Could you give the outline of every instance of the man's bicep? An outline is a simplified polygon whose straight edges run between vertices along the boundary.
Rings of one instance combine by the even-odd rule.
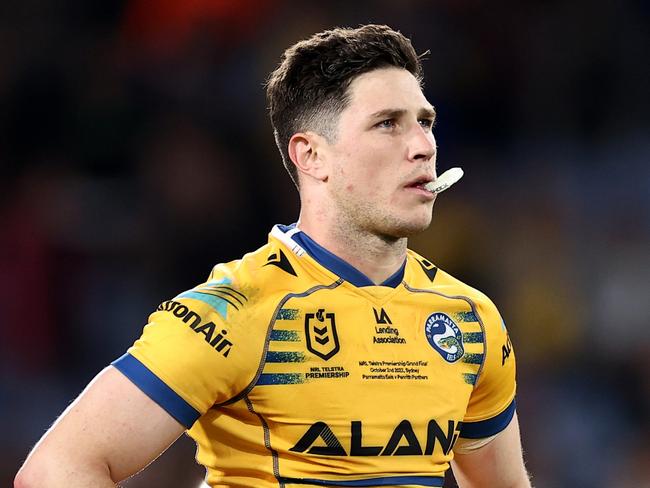
[[[57,469],[51,461],[60,459],[82,469],[89,467],[96,470],[107,469],[112,481],[120,481],[139,471],[154,459],[182,434],[184,427],[146,395],[125,376],[113,367],[108,367],[95,378],[73,404],[65,411],[35,448],[27,462],[44,463],[48,470]]]
[[[456,452],[452,464],[452,468],[457,482],[460,488],[491,488],[495,486],[513,488],[530,488],[530,483],[524,465],[517,417],[516,412],[508,426],[493,438],[490,442],[475,450],[461,454]]]

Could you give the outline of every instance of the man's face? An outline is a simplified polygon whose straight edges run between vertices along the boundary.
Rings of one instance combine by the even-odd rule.
[[[324,156],[330,165],[331,170],[328,179],[328,190],[338,210],[342,225],[352,225],[359,229],[390,238],[405,237],[424,230],[430,225],[435,195],[422,189],[421,185],[435,178],[436,143],[431,130],[435,112],[424,96],[415,77],[406,70],[397,68],[386,68],[372,71],[356,77],[349,87],[350,103],[340,115],[335,143],[327,146]]]

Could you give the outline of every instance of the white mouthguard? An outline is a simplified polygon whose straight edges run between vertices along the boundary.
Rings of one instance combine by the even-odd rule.
[[[425,185],[424,188],[429,191],[433,193],[440,193],[450,187],[454,184],[459,181],[464,174],[463,170],[459,167],[455,167],[449,169],[439,176],[436,180]]]

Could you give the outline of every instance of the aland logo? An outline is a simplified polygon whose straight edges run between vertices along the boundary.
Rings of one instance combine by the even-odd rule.
[[[324,309],[320,309],[315,313],[305,313],[305,329],[308,350],[322,359],[327,360],[334,356],[340,348],[336,326],[334,313],[326,313]]]
[[[440,312],[435,312],[428,317],[425,323],[425,334],[429,343],[443,358],[446,362],[453,363],[461,359],[464,354],[463,338],[462,333],[456,324],[447,314]]]

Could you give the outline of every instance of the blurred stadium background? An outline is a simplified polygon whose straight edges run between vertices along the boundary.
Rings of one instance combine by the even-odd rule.
[[[442,0],[292,2],[280,0],[139,0],[106,2],[25,0],[0,6],[0,408],[4,432],[0,448],[0,485],[7,487],[30,448],[64,407],[102,367],[125,351],[157,304],[202,281],[216,262],[231,260],[263,243],[273,223],[295,221],[299,202],[277,154],[267,119],[262,83],[286,46],[320,29],[371,22],[388,23],[412,38],[418,51],[431,50],[426,63],[426,95],[438,109],[439,170],[458,164],[466,170],[465,179],[436,202],[433,227],[411,244],[446,270],[489,294],[501,309],[515,344],[519,367],[519,411],[528,463],[537,487],[650,487],[650,206],[649,2],[604,0],[501,2]],[[143,474],[127,482],[128,487],[196,488],[204,473],[193,463],[194,445],[184,438]]]

